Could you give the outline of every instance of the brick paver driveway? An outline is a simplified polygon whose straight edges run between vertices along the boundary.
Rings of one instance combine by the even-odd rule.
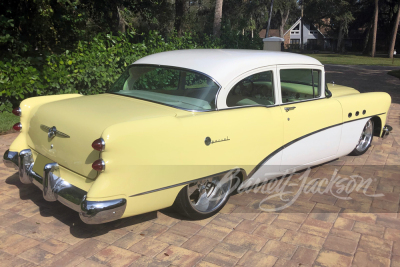
[[[310,175],[304,179],[304,173],[297,173],[286,187],[284,191],[292,191],[282,198],[278,197],[262,202],[272,192],[266,193],[260,186],[257,191],[232,196],[227,205],[218,215],[203,221],[191,221],[181,218],[170,210],[164,210],[100,225],[86,225],[81,222],[77,213],[59,203],[44,201],[41,191],[33,185],[21,185],[16,173],[0,164],[0,265],[5,266],[173,266],[312,266],[400,266],[400,218],[398,214],[400,194],[400,130],[399,122],[400,105],[396,100],[390,110],[388,123],[394,127],[392,135],[384,141],[376,139],[368,153],[359,157],[345,157],[328,164],[312,169]],[[363,91],[388,90],[397,101],[400,94],[395,91],[400,89],[400,81],[386,75],[384,70],[328,66],[328,79],[336,75],[335,83],[351,83],[353,75],[365,76],[370,71],[370,79],[364,79]],[[346,188],[341,190],[338,184],[322,194],[314,190],[323,178],[330,178],[337,169],[339,177],[359,176],[351,179],[354,183],[343,182]],[[16,135],[11,134],[0,137],[0,153],[4,153]],[[286,204],[285,200],[297,198],[290,207],[280,212],[269,212],[264,210],[272,207],[276,208]],[[370,177],[369,184],[359,182]],[[380,84],[379,88],[371,88],[371,84]],[[325,189],[330,187],[326,184],[319,187]],[[362,185],[354,190],[353,184]],[[274,182],[286,181],[289,177]],[[296,196],[296,192],[303,193]]]

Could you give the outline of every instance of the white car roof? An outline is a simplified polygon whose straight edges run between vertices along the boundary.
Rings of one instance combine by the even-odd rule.
[[[144,57],[135,62],[134,64],[152,64],[179,67],[198,71],[206,74],[214,79],[223,87],[233,79],[246,72],[262,67],[273,65],[286,65],[290,64],[313,65],[322,65],[319,61],[311,57],[299,54],[284,52],[278,52],[259,50],[245,50],[223,49],[193,49],[189,50],[178,50],[159,53]]]

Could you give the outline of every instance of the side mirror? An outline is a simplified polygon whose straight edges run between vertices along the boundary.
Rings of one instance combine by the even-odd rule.
[[[331,98],[332,97],[332,93],[331,92],[328,88],[327,83],[325,86],[325,94],[326,98]]]

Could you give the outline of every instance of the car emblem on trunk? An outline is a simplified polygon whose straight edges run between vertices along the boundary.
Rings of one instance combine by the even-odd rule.
[[[48,138],[51,139],[56,136],[58,137],[65,138],[70,138],[70,136],[57,130],[56,126],[50,127],[44,125],[40,125],[40,128],[48,133]]]

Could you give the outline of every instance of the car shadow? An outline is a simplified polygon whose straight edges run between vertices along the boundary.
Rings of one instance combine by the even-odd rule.
[[[33,184],[22,184],[19,179],[18,173],[15,174],[6,178],[5,183],[9,185],[17,187],[19,190],[19,196],[21,200],[27,201],[31,201],[38,206],[40,215],[45,218],[50,217],[57,219],[49,223],[54,225],[54,228],[64,228],[68,225],[70,234],[77,238],[90,238],[106,234],[111,231],[124,228],[129,229],[133,229],[137,225],[141,224],[147,221],[151,221],[157,219],[157,213],[156,211],[131,217],[120,219],[116,221],[95,225],[86,224],[80,220],[78,212],[77,212],[65,206],[58,201],[50,202],[44,200],[42,191]]]

